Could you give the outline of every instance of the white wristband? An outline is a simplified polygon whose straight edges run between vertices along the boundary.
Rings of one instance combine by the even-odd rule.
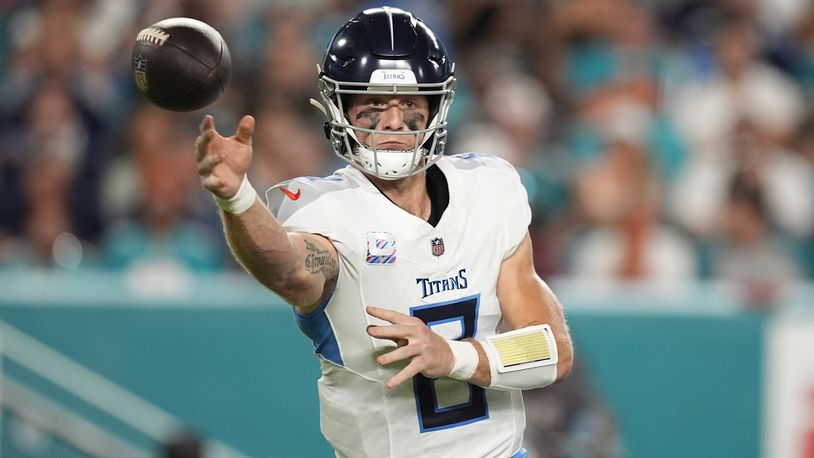
[[[466,341],[448,340],[447,342],[453,354],[454,358],[453,366],[448,376],[455,379],[467,381],[472,377],[476,370],[479,362],[479,356],[477,351],[473,344]]]
[[[217,205],[222,209],[227,212],[238,215],[246,211],[253,205],[257,198],[257,193],[249,181],[247,175],[244,175],[243,180],[236,194],[232,197],[228,199],[223,199],[213,194],[214,199]]]

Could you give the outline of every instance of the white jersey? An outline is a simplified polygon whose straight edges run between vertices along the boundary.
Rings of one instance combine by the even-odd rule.
[[[526,193],[514,168],[502,159],[478,153],[443,157],[436,163],[448,181],[449,203],[436,227],[394,205],[361,172],[349,166],[326,178],[304,177],[285,182],[267,191],[268,206],[287,230],[320,234],[330,239],[337,249],[340,265],[336,289],[328,301],[310,314],[295,316],[300,328],[314,343],[323,374],[318,383],[322,432],[340,457],[509,457],[521,447],[525,421],[521,392],[489,390],[450,378],[428,379],[420,375],[390,391],[384,384],[406,364],[379,365],[374,357],[393,349],[393,342],[369,337],[366,326],[383,323],[365,313],[365,306],[373,305],[421,318],[435,332],[449,339],[480,338],[495,334],[502,316],[495,289],[502,261],[511,255],[525,236],[531,215]]]

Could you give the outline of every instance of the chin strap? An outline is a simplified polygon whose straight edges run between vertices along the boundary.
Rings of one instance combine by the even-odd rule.
[[[423,149],[403,151],[399,150],[374,150],[358,144],[355,149],[355,154],[364,168],[372,173],[385,178],[400,178],[409,176],[423,157]]]
[[[323,113],[323,114],[328,120],[330,123],[330,117],[327,109],[324,105],[324,104],[316,100],[317,99],[310,98],[309,100],[311,105],[315,107],[320,111]]]

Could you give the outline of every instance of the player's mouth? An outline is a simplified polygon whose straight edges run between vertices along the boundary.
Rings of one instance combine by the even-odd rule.
[[[375,149],[380,150],[399,150],[404,151],[414,149],[409,144],[395,141],[389,141],[385,142],[379,142],[375,145]]]

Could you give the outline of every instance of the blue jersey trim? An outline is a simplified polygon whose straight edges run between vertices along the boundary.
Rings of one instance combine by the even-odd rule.
[[[333,329],[325,311],[326,306],[330,301],[332,295],[324,300],[316,309],[306,314],[301,314],[294,310],[295,319],[298,327],[313,343],[315,348],[315,353],[322,355],[325,359],[339,366],[343,366],[343,362],[337,340]]]
[[[529,454],[527,450],[525,448],[521,448],[514,454],[509,458],[528,458]]]
[[[480,298],[480,293],[462,297],[441,302],[438,302],[416,306],[410,308],[411,315],[414,315],[414,311],[437,307],[444,305],[452,304],[469,300],[477,299],[476,310],[479,308]],[[475,323],[475,328],[477,331],[477,321]],[[475,318],[477,319],[477,313]]]
[[[484,420],[489,419],[488,408],[488,404],[486,407],[486,412],[484,415],[476,417],[466,420],[442,426],[434,427],[425,427],[422,420],[419,414],[419,424],[421,433],[431,432],[454,428],[462,426]],[[462,404],[457,406],[452,406],[459,408],[468,406],[466,404]]]

